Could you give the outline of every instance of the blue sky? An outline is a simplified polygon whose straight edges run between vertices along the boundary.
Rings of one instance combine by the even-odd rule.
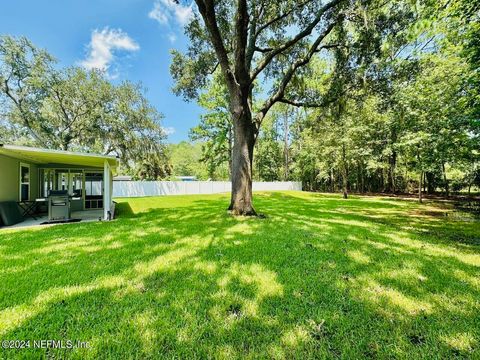
[[[165,115],[163,125],[170,133],[168,139],[171,143],[188,139],[188,132],[191,127],[196,125],[202,110],[194,103],[187,103],[171,92],[172,80],[169,71],[171,48],[185,49],[187,45],[182,26],[191,14],[191,6],[174,4],[173,0],[69,0],[53,0],[47,1],[2,1],[0,16],[0,34],[27,37],[37,46],[47,50],[58,59],[60,66],[80,65],[87,67],[97,67],[105,69],[113,81],[130,80],[136,82],[140,81],[147,89],[147,97],[158,110]]]

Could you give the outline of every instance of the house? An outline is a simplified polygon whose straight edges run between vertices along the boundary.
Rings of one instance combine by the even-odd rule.
[[[195,176],[176,176],[175,178],[179,181],[185,181],[183,182],[190,181],[197,181],[197,177]]]
[[[113,217],[114,205],[112,201],[113,176],[119,163],[117,158],[113,156],[35,148],[23,146],[0,144],[0,202],[17,202],[24,212],[38,203],[44,205],[51,191],[66,190],[70,198],[70,205],[72,214],[83,212],[83,215],[95,214],[97,218],[109,219]]]

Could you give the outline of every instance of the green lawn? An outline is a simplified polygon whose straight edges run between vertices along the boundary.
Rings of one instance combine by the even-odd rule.
[[[353,196],[346,201],[335,195],[285,192],[255,195],[255,206],[268,218],[233,218],[226,213],[228,195],[200,196],[178,196],[119,200],[118,217],[114,222],[81,223],[19,231],[0,231],[0,339],[38,340],[43,339],[89,341],[90,349],[7,350],[2,355],[9,358],[52,356],[56,358],[245,358],[449,358],[453,357],[480,358],[480,221],[453,213],[430,204],[420,205],[410,201]]]

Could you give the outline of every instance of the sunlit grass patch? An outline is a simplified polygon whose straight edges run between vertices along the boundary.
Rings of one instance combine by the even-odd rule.
[[[462,352],[469,353],[473,351],[478,342],[471,333],[459,333],[448,336],[444,336],[443,338],[446,343],[454,349]]]
[[[60,358],[318,358],[424,358],[479,357],[480,309],[480,221],[435,215],[445,210],[432,203],[419,205],[412,201],[354,196],[346,201],[337,195],[301,192],[257,193],[254,204],[267,218],[234,218],[227,213],[228,195],[180,196],[118,200],[118,219],[111,222],[76,224],[28,230],[0,231],[0,332],[2,339],[70,339],[90,342],[93,348],[70,350],[53,349],[7,350],[2,358],[35,358],[55,355]]]

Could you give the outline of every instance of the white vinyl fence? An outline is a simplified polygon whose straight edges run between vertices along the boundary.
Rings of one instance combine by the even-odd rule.
[[[150,196],[171,195],[194,194],[209,194],[230,192],[232,183],[223,181],[192,181],[188,182],[176,181],[113,181],[113,197],[137,197]],[[294,190],[302,190],[302,182],[253,182],[253,191],[271,191]]]

